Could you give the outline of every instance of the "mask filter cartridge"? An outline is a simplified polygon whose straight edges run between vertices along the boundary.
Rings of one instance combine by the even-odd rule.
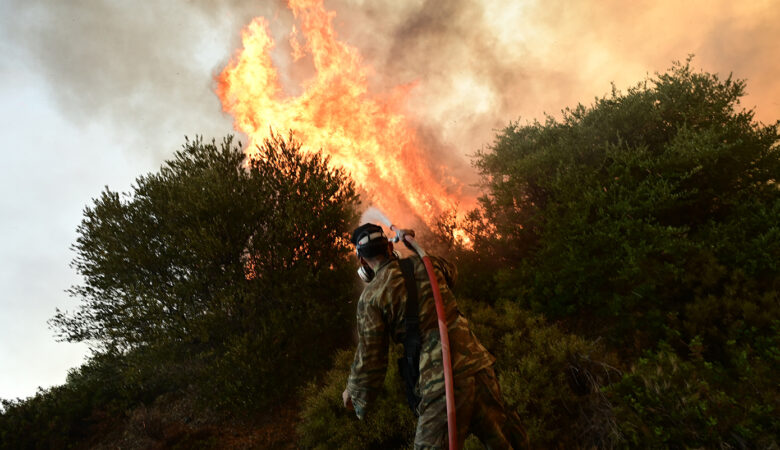
[[[374,270],[370,267],[366,265],[361,265],[357,272],[362,281],[368,283],[373,280],[375,274]]]

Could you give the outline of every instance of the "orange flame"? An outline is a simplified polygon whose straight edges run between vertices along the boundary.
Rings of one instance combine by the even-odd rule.
[[[321,0],[289,0],[289,6],[300,23],[300,30],[306,44],[298,44],[295,27],[289,36],[295,60],[307,55],[311,56],[316,75],[302,84],[303,92],[298,96],[285,96],[271,56],[274,43],[269,34],[269,24],[263,17],[255,18],[242,34],[243,47],[218,77],[217,93],[222,102],[224,110],[234,116],[236,129],[245,133],[250,139],[249,149],[255,149],[269,134],[271,129],[282,132],[292,129],[305,144],[305,151],[321,151],[329,157],[332,165],[343,167],[378,207],[399,223],[417,217],[430,227],[439,215],[453,210],[459,199],[459,186],[444,187],[434,169],[444,174],[447,168],[433,165],[419,143],[413,128],[401,109],[413,85],[400,86],[384,94],[369,94],[367,81],[368,75],[357,49],[338,40],[331,23],[335,13],[326,11]]]

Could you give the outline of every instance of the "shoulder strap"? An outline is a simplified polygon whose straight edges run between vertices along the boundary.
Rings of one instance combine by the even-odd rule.
[[[404,357],[399,359],[399,371],[405,385],[408,403],[413,412],[418,413],[417,409],[420,399],[415,389],[419,376],[419,365],[421,342],[419,327],[418,289],[414,276],[414,262],[408,258],[399,260],[401,271],[404,277],[407,293],[407,300],[404,318],[405,327],[404,350]]]
[[[410,329],[410,325],[414,325],[415,330],[410,330],[419,334],[419,330],[418,291],[414,276],[414,264],[412,260],[408,258],[398,260],[404,277],[407,293],[407,298],[406,309],[404,317],[407,335],[409,334]]]

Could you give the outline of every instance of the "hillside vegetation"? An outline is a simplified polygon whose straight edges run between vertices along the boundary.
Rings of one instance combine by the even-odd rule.
[[[479,338],[497,357],[497,370],[507,404],[519,412],[535,448],[777,448],[780,431],[780,207],[780,123],[760,124],[740,104],[745,82],[693,70],[686,61],[629,89],[563,111],[562,118],[507,126],[474,160],[485,186],[479,207],[460,222],[444,216],[425,244],[440,247],[461,271],[456,293]],[[294,138],[275,136],[249,161],[229,137],[220,144],[191,141],[158,171],[139,178],[128,194],[107,190],[85,209],[73,263],[85,281],[70,290],[76,302],[74,311],[58,311],[50,324],[62,339],[90,342],[94,354],[85,365],[72,371],[65,385],[43,390],[29,399],[2,400],[0,448],[409,448],[415,420],[406,408],[397,374],[391,369],[377,407],[361,422],[342,408],[340,396],[349,369],[354,308],[359,289],[347,236],[357,221],[358,197],[349,177],[317,156],[304,156]],[[464,248],[447,236],[455,225],[469,231],[474,248]],[[472,438],[466,448],[480,448]]]

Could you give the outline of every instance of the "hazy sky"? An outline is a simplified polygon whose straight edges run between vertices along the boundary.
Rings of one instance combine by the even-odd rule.
[[[231,131],[232,118],[224,116],[214,92],[213,78],[238,48],[241,28],[257,15],[269,17],[277,44],[275,59],[283,66],[289,62],[287,37],[294,19],[281,1],[250,1],[170,0],[163,2],[121,2],[110,0],[0,0],[0,136],[3,142],[0,181],[0,398],[32,395],[37,387],[63,383],[68,369],[79,365],[87,351],[83,345],[56,343],[46,323],[56,308],[73,309],[77,303],[63,292],[79,278],[68,265],[82,210],[105,186],[126,192],[136,176],[155,169],[183,143],[184,134],[219,138]],[[491,142],[496,130],[514,120],[534,120],[609,92],[613,81],[621,90],[695,53],[694,66],[726,76],[731,72],[749,82],[744,107],[756,108],[758,120],[772,122],[780,116],[780,0],[737,2],[721,0],[684,2],[663,0],[626,2],[614,0],[572,2],[556,0],[537,1],[325,0],[326,7],[335,11],[334,27],[341,38],[359,49],[372,71],[371,85],[379,90],[402,83],[417,83],[407,108],[432,150],[451,163],[453,173],[468,183],[475,180],[466,155]],[[296,94],[297,83],[308,75],[305,61],[283,72],[287,90]]]

